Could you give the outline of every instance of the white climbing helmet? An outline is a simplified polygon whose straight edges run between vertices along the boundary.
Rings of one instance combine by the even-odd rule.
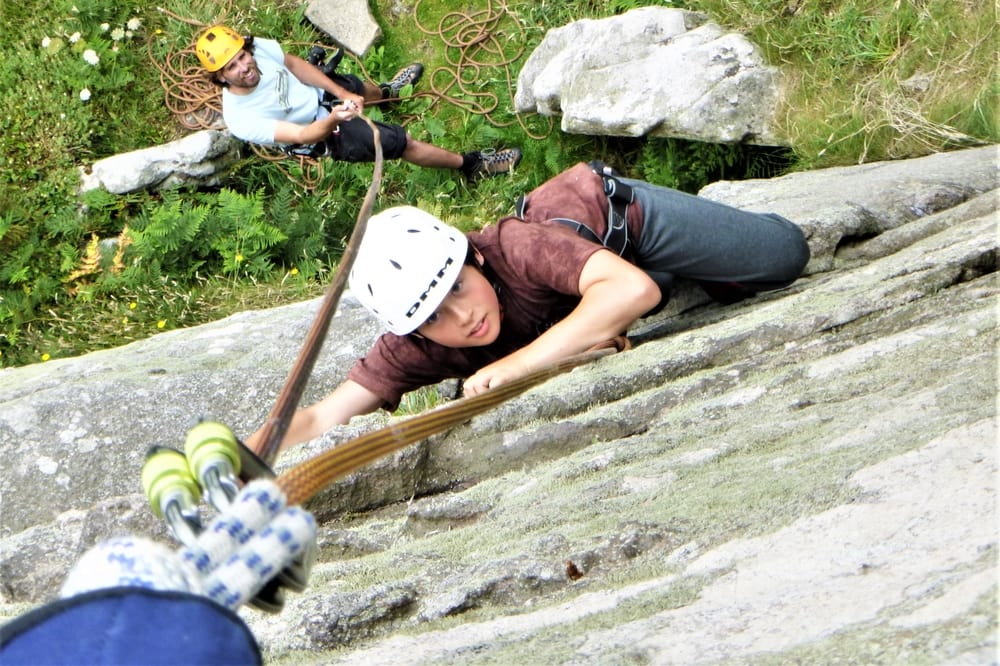
[[[389,208],[371,217],[349,277],[350,288],[362,304],[380,320],[394,334],[405,335],[415,330],[431,316],[448,294],[464,264],[469,245],[464,234],[432,215],[412,206]]]

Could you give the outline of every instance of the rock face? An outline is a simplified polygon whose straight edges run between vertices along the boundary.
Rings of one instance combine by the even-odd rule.
[[[805,276],[790,288],[729,306],[712,305],[694,289],[679,294],[674,309],[636,325],[633,350],[573,371],[462,425],[380,461],[329,488],[308,505],[321,522],[320,551],[310,587],[274,616],[241,610],[273,663],[576,663],[991,663],[996,658],[997,536],[997,149],[988,147],[905,161],[790,175],[773,180],[713,184],[701,194],[738,206],[781,213],[805,228],[814,255]],[[180,445],[192,420],[203,415],[223,420],[244,436],[262,422],[297,353],[317,305],[316,301],[234,317],[91,355],[0,372],[0,449],[4,462],[0,576],[5,614],[16,614],[51,597],[68,567],[92,543],[111,534],[134,532],[169,540],[138,492],[143,452],[152,444]],[[377,333],[349,295],[341,307],[304,402],[330,391]],[[278,471],[389,419],[371,415],[284,454]]]
[[[525,63],[519,75],[515,104],[516,111],[555,115],[561,113],[561,127],[564,132],[590,135],[674,137],[716,143],[741,142],[764,145],[787,145],[775,132],[773,118],[781,93],[781,71],[765,64],[756,46],[740,35],[727,32],[698,13],[661,7],[643,7],[609,18],[597,20],[584,19],[550,31]]]

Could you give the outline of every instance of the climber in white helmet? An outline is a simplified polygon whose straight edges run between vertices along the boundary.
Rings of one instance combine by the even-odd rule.
[[[396,409],[404,393],[449,378],[463,378],[464,395],[474,395],[530,373],[553,362],[614,340],[619,350],[629,347],[624,334],[636,320],[663,307],[676,277],[694,281],[719,302],[735,302],[761,291],[785,287],[799,277],[811,254],[798,226],[776,214],[744,211],[664,187],[622,177],[600,163],[580,163],[540,186],[523,198],[516,214],[476,232],[463,233],[422,210],[407,206],[392,208],[372,217],[350,275],[350,290],[387,329],[366,356],[355,363],[344,382],[323,400],[296,412],[281,447],[315,438],[332,427],[379,408]],[[260,446],[258,431],[247,440],[251,447]]]

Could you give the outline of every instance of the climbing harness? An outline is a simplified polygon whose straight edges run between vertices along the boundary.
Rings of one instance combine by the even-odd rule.
[[[318,160],[330,154],[330,144],[324,140],[311,144],[289,144],[283,145],[279,148],[286,156],[294,158],[298,157],[310,160]],[[343,57],[345,52],[342,47],[325,62],[326,50],[319,46],[313,46],[310,50],[306,60],[321,70],[327,77],[332,78]],[[328,92],[324,91],[318,105],[330,113],[341,100],[334,97]],[[334,130],[333,135],[337,135],[340,131],[339,127]]]
[[[608,201],[607,230],[603,237],[599,237],[596,232],[584,223],[568,218],[550,218],[555,222],[570,228],[586,239],[604,246],[622,257],[630,250],[630,243],[627,214],[629,205],[634,201],[634,192],[629,185],[620,180],[620,174],[600,161],[594,160],[587,165],[602,178],[604,191]],[[515,203],[515,213],[517,217],[524,218],[527,205],[527,196],[521,195]]]
[[[601,243],[622,257],[629,248],[628,221],[627,216],[628,208],[634,199],[634,193],[631,187],[619,179],[619,175],[610,167],[597,160],[588,163],[592,170],[602,177],[605,194],[608,200],[608,229]]]

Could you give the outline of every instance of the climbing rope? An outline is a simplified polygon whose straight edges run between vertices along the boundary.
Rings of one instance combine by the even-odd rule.
[[[552,364],[520,379],[506,383],[475,396],[459,399],[434,410],[355,438],[315,456],[280,475],[276,481],[288,498],[289,505],[302,504],[336,480],[406,446],[453,427],[497,406],[539,384],[569,370],[615,352],[616,348],[605,348],[579,354]]]
[[[509,108],[514,109],[514,93],[516,78],[513,67],[523,55],[526,41],[522,24],[503,0],[487,0],[487,8],[471,13],[454,11],[445,14],[434,28],[427,28],[418,18],[422,0],[418,0],[414,7],[415,24],[423,34],[437,37],[445,46],[446,59],[449,65],[436,68],[428,77],[431,93],[420,93],[414,96],[431,96],[435,98],[432,107],[442,100],[473,114],[481,115],[495,127],[509,127],[514,121],[502,121],[496,116],[501,99],[494,93],[482,90],[482,81],[496,80],[498,70],[505,80]],[[543,132],[532,132],[522,114],[515,114],[516,121],[528,137],[542,140],[553,130],[554,122],[550,116],[545,118],[546,126]],[[518,45],[512,53],[508,53],[511,44]]]
[[[456,425],[503,402],[556,375],[616,351],[616,347],[605,347],[574,356],[476,396],[457,400],[443,407],[361,436],[311,458],[276,478],[270,467],[239,441],[228,427],[218,422],[202,421],[189,431],[183,452],[155,446],[147,456],[142,473],[143,487],[154,513],[165,520],[176,538],[195,552],[203,550],[204,534],[215,529],[202,530],[199,505],[203,487],[209,501],[227,521],[231,516],[233,504],[255,484],[269,483],[259,488],[275,487],[286,501],[281,504],[293,511],[334,481],[374,461],[431,435]],[[285,565],[274,578],[236,585],[224,579],[227,570],[209,566],[205,573],[226,584],[227,597],[238,604],[249,600],[252,605],[268,612],[280,612],[284,603],[283,587],[301,592],[307,585],[312,558],[312,547],[302,552],[275,553]],[[261,548],[253,547],[248,554],[253,557]],[[238,491],[238,479],[245,483],[243,491]]]
[[[210,83],[198,61],[193,46],[168,54],[163,62],[158,60],[152,50],[153,40],[149,40],[146,45],[150,60],[158,70],[161,84],[165,94],[165,105],[183,127],[198,130],[221,127],[221,92],[218,87]]]
[[[357,254],[381,184],[383,168],[383,154],[378,126],[364,115],[359,115],[369,126],[372,131],[375,150],[374,169],[371,182],[364,198],[353,230],[336,271],[294,366],[273,408],[261,430],[261,456],[266,463],[270,463],[275,457],[313,368],[342,294],[347,284],[348,275]]]

